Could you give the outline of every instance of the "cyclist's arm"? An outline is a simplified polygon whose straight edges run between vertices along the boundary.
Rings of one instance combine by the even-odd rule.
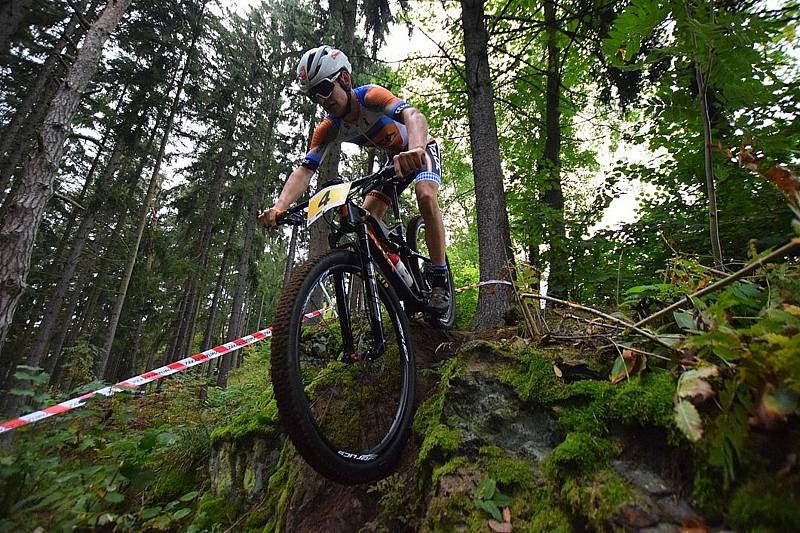
[[[413,150],[417,148],[425,149],[429,141],[428,126],[426,118],[420,111],[413,107],[406,107],[402,112],[402,117],[408,132],[408,149]]]
[[[290,175],[287,180],[279,197],[275,203],[274,208],[280,211],[285,211],[308,189],[311,178],[316,171],[303,166],[298,166]]]

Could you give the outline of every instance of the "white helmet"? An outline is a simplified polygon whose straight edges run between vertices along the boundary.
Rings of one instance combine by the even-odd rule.
[[[343,69],[351,73],[351,65],[346,55],[341,51],[330,46],[324,45],[308,50],[302,57],[297,68],[297,78],[301,91],[306,95],[309,90],[323,79],[329,79]]]

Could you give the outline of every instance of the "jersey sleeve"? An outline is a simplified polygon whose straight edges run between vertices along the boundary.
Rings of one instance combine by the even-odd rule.
[[[404,123],[402,116],[402,112],[411,106],[383,87],[377,86],[370,86],[364,94],[364,102],[366,107],[373,110],[381,111],[387,116],[400,123]]]
[[[336,138],[338,133],[338,128],[330,117],[327,117],[315,128],[309,148],[305,157],[301,163],[302,166],[311,170],[316,171],[320,165],[328,151],[331,144]]]

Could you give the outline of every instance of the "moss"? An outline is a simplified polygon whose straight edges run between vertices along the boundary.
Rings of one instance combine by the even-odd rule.
[[[201,531],[211,530],[216,525],[224,524],[229,525],[235,522],[241,513],[241,502],[230,498],[215,497],[209,494],[204,494],[201,498],[198,504],[191,527],[192,530]]]
[[[420,448],[417,461],[418,466],[427,462],[435,451],[446,452],[453,452],[458,450],[461,440],[461,433],[441,423],[429,428]]]
[[[545,531],[553,533],[570,533],[573,529],[566,514],[561,510],[555,507],[547,507],[536,511],[526,530],[531,533],[537,533]]]
[[[563,473],[582,474],[591,472],[605,465],[616,452],[614,445],[606,439],[585,432],[571,432],[561,444],[554,449],[542,466],[543,471],[550,480],[554,480]]]
[[[492,478],[502,485],[517,485],[524,488],[529,488],[533,486],[535,480],[533,466],[531,462],[523,459],[506,456],[500,448],[493,446],[480,448],[478,462],[479,468]]]
[[[518,354],[519,362],[510,364],[504,365],[497,371],[498,378],[504,383],[512,387],[523,401],[544,405],[549,404],[560,399],[564,388],[563,382],[557,378],[553,370],[551,361],[538,352],[528,349]]]
[[[610,469],[602,469],[590,475],[568,478],[562,485],[560,493],[565,502],[584,517],[595,530],[606,530],[613,515],[622,504],[636,501],[634,494],[623,479]]]
[[[215,444],[224,440],[241,440],[254,434],[265,435],[271,435],[275,433],[278,416],[277,405],[270,390],[269,394],[270,398],[267,402],[256,402],[246,407],[240,412],[227,424],[214,430],[211,435],[211,442]]]
[[[282,529],[284,517],[289,500],[293,492],[298,473],[293,466],[293,460],[294,452],[287,439],[284,445],[276,470],[269,479],[267,485],[266,508],[271,516],[263,531],[279,531]]]
[[[432,486],[436,487],[443,476],[455,473],[462,467],[468,464],[469,462],[468,458],[464,456],[457,456],[452,459],[441,466],[434,468],[432,475]]]
[[[417,459],[417,466],[419,467],[428,462],[435,451],[450,452],[457,450],[461,440],[461,436],[459,432],[446,426],[442,421],[442,415],[446,394],[449,389],[450,381],[463,370],[463,362],[457,357],[444,364],[441,369],[441,378],[437,392],[429,397],[417,411],[413,424],[413,431],[424,438]]]
[[[149,490],[149,496],[155,501],[166,501],[170,499],[179,497],[196,489],[197,485],[197,480],[195,474],[174,470],[170,470],[158,476]]]
[[[569,401],[555,408],[559,413],[559,421],[565,428],[575,431],[599,434],[606,431],[609,424],[615,421],[629,425],[656,426],[674,430],[673,413],[673,399],[675,385],[670,375],[665,372],[655,372],[617,384],[600,381],[580,381],[567,385],[562,395],[563,399]]]
[[[729,514],[731,525],[740,530],[776,531],[800,531],[800,483],[787,481],[765,476],[759,479],[746,483],[736,491],[730,503]]]
[[[454,530],[459,526],[466,524],[468,517],[474,508],[474,505],[467,495],[463,493],[458,493],[447,496],[437,496],[433,497],[428,505],[426,515],[421,530],[433,532],[450,532]]]

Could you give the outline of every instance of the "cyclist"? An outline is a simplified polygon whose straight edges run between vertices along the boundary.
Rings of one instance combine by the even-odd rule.
[[[378,147],[392,158],[397,175],[404,178],[404,186],[414,182],[418,205],[425,222],[425,237],[433,265],[432,292],[429,306],[433,312],[445,313],[449,305],[448,276],[445,255],[445,236],[442,217],[437,198],[441,180],[441,157],[438,145],[428,132],[427,120],[422,113],[379,85],[352,86],[351,65],[344,53],[330,46],[323,45],[309,50],[302,56],[297,68],[297,80],[301,91],[324,109],[327,115],[315,129],[307,154],[301,163],[289,176],[274,206],[262,212],[258,219],[265,227],[276,227],[276,217],[297,200],[309,186],[309,182],[334,143],[341,141]],[[380,220],[390,206],[390,197],[382,191],[374,190],[367,195],[363,207]]]

